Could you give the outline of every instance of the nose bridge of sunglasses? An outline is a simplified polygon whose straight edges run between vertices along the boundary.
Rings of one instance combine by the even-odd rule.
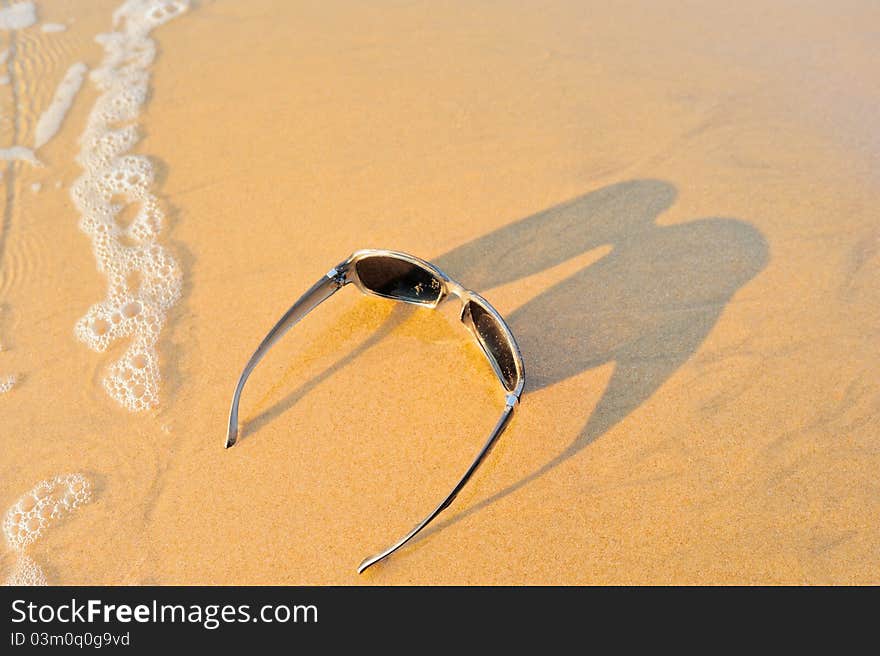
[[[447,294],[459,298],[464,305],[467,302],[468,292],[464,287],[454,280],[448,279],[445,282]]]

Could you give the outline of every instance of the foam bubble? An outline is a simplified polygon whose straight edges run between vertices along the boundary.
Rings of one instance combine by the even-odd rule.
[[[33,2],[26,1],[10,5],[4,8],[0,9],[0,29],[11,30],[22,29],[33,25],[36,21],[36,8]]]
[[[113,13],[115,31],[95,38],[104,47],[104,60],[89,76],[100,92],[89,115],[78,158],[85,171],[71,188],[71,195],[80,213],[80,228],[90,237],[98,268],[109,281],[106,299],[92,306],[75,327],[77,337],[95,351],[102,352],[118,339],[130,339],[127,351],[109,367],[103,383],[107,393],[131,411],[141,411],[158,403],[160,375],[156,345],[169,308],[179,299],[182,287],[181,272],[175,259],[158,241],[165,217],[158,199],[150,190],[154,179],[154,168],[148,158],[129,153],[139,138],[135,122],[148,95],[149,68],[156,55],[155,43],[148,36],[152,29],[183,13],[189,6],[189,0],[128,0]],[[124,210],[126,215],[135,216],[127,225],[119,223]]]
[[[42,481],[10,507],[5,516],[3,524],[3,531],[10,547],[19,552],[39,538],[52,523],[88,501],[91,496],[91,487],[87,479],[81,474],[60,475],[50,480]]]
[[[34,148],[39,149],[51,140],[57,133],[81,86],[88,68],[84,63],[78,62],[71,66],[58,86],[51,102],[38,120],[35,130],[35,139]]]
[[[67,29],[67,25],[62,23],[44,23],[41,27],[41,31],[45,33],[53,33],[62,32]]]

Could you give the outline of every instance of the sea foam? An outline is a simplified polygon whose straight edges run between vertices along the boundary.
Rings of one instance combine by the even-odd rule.
[[[165,214],[151,188],[155,176],[150,159],[129,153],[139,139],[135,122],[148,94],[149,69],[157,50],[149,35],[152,29],[183,13],[189,6],[188,0],[128,0],[113,15],[114,32],[96,37],[105,50],[103,62],[89,74],[100,93],[89,116],[77,160],[85,171],[71,188],[71,196],[80,213],[80,228],[90,237],[99,270],[109,280],[107,297],[90,308],[74,329],[79,339],[96,351],[105,351],[115,340],[130,338],[128,349],[110,367],[103,381],[106,391],[127,409],[137,412],[158,404],[160,375],[156,345],[169,308],[181,297],[181,271],[175,259],[158,241]],[[134,217],[128,225],[121,225],[117,218],[127,208]]]
[[[79,61],[71,66],[58,86],[51,102],[41,115],[36,125],[34,148],[39,149],[47,143],[56,135],[82,84],[89,67]]]
[[[7,585],[46,585],[46,578],[38,564],[26,554],[26,548],[43,535],[49,526],[78,507],[88,502],[91,497],[91,484],[82,474],[69,474],[42,481],[16,501],[8,510],[3,520],[3,530],[7,543],[17,554],[17,560],[13,571],[7,581]]]
[[[10,5],[4,8],[0,8],[0,29],[13,30],[22,29],[33,25],[36,21],[36,8],[33,2],[26,1]]]
[[[7,375],[0,377],[0,394],[4,394],[12,390],[15,385],[17,381],[17,376],[13,374],[11,375]]]
[[[91,496],[91,487],[87,479],[82,474],[69,474],[42,481],[16,501],[8,510],[4,518],[3,531],[9,546],[19,552],[39,538],[52,523],[88,501]]]
[[[6,586],[44,586],[48,585],[47,580],[43,571],[35,561],[25,554],[19,553],[12,573],[6,581]]]
[[[0,148],[0,159],[8,161],[23,161],[37,166],[41,164],[31,149],[23,146],[13,146],[9,148]]]

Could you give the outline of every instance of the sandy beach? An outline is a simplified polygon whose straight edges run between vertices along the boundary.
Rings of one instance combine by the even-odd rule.
[[[119,0],[36,0],[33,24],[0,31],[4,84],[0,85],[0,207],[0,382],[11,380],[0,400],[0,514],[45,480],[80,473],[90,494],[66,505],[27,546],[7,541],[0,557],[0,582],[12,576],[22,553],[39,566],[48,584],[880,584],[880,221],[880,137],[876,128],[879,8],[876,3],[716,2],[633,3],[555,2],[197,2],[148,33],[156,47],[143,106],[125,122],[139,135],[128,152],[148,158],[161,226],[148,236],[173,268],[156,334],[157,404],[133,413],[104,389],[109,368],[133,356],[139,328],[97,352],[76,335],[76,325],[109,294],[74,188],[88,174],[82,141],[104,91],[90,73],[74,93],[79,70],[100,71]],[[333,265],[360,248],[394,248],[429,260],[487,298],[507,319],[523,350],[527,384],[516,418],[484,466],[439,520],[402,551],[359,576],[357,563],[402,535],[437,503],[466,468],[504,407],[504,395],[483,355],[459,322],[457,304],[415,310],[345,288],[280,341],[252,377],[242,401],[241,442],[224,450],[230,395],[244,363],[275,320]],[[58,130],[38,148],[54,124],[41,118],[60,93]],[[14,154],[13,147],[31,148],[36,162]]]

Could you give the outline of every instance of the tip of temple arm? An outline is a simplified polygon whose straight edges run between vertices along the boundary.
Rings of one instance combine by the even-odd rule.
[[[375,557],[369,557],[361,562],[357,569],[358,574],[361,574],[378,561],[379,559]]]
[[[231,412],[229,420],[229,424],[226,438],[225,447],[227,449],[236,444],[238,436],[238,418],[237,407],[234,406]]]
[[[229,413],[228,426],[225,448],[229,448],[235,444],[237,440],[239,432],[239,424],[238,420],[239,414],[239,405],[241,392],[247,376],[243,373],[238,382],[234,391]]]

